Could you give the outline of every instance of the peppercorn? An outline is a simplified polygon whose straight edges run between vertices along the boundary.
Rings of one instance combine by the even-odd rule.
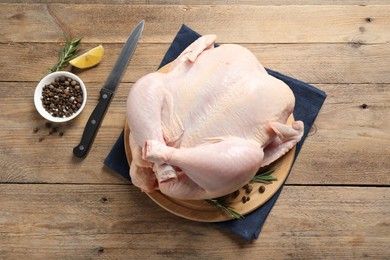
[[[248,185],[243,186],[245,187],[245,190],[246,194],[250,194],[251,193],[253,189],[252,185],[246,184]]]
[[[259,192],[262,193],[266,192],[265,191],[265,186],[263,185],[262,184],[259,188]]]
[[[245,203],[250,200],[250,197],[248,196],[243,196],[242,199],[241,199],[243,203]]]

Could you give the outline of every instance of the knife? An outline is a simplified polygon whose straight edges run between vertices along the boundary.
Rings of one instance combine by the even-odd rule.
[[[100,98],[98,103],[87,122],[80,142],[73,150],[73,154],[77,157],[82,158],[86,156],[91,147],[111,101],[118,86],[130,60],[136,48],[139,39],[142,33],[144,26],[144,20],[142,20],[131,33],[123,47],[112,70],[102,88],[100,91]]]

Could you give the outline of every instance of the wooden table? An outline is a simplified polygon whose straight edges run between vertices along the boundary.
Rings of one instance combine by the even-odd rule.
[[[390,50],[390,6],[387,0],[324,0],[308,6],[313,1],[299,0],[292,5],[288,0],[267,1],[263,0],[230,1],[220,0],[211,5],[206,1],[190,1],[170,0],[156,1],[96,0],[55,0],[50,4],[43,0],[2,0],[0,6],[0,248],[0,259],[52,259],[56,258],[83,259],[102,257],[113,259],[177,258],[192,259],[313,259],[366,258],[387,259],[390,255]],[[103,166],[103,161],[123,128],[127,93],[136,79],[156,69],[174,36],[183,23],[202,34],[217,33],[219,43],[239,43],[250,49],[266,67],[312,84],[328,93],[328,97],[309,135],[287,181],[285,188],[267,220],[258,240],[247,242],[225,230],[205,223],[197,223],[174,216],[158,206],[136,188]],[[46,122],[34,109],[33,96],[35,86],[57,59],[58,53],[64,43],[63,33],[82,37],[82,52],[103,43],[105,50],[104,58],[97,67],[86,70],[72,70],[87,83],[88,101],[85,109],[76,120],[59,126],[55,133],[45,126]],[[98,100],[98,93],[130,31],[142,18],[146,21],[145,29],[135,54],[125,74],[88,157],[81,161],[73,157],[72,148],[78,144],[86,121]]]

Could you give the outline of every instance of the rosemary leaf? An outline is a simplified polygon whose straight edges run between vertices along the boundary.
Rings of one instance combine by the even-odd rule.
[[[83,37],[79,37],[72,39],[70,39],[65,33],[64,35],[66,42],[64,46],[61,50],[59,54],[59,58],[57,62],[50,70],[50,72],[54,72],[62,69],[67,66],[69,61],[76,57],[77,57],[77,51],[79,50],[79,46],[78,46],[80,42]]]
[[[271,175],[274,171],[274,169],[270,169],[268,170],[264,171],[266,172],[262,172],[255,175],[257,176],[266,176]]]
[[[264,172],[259,173],[254,176],[250,182],[251,183],[259,183],[270,184],[274,181],[275,181],[279,180],[275,177],[270,175],[275,171],[272,169],[271,169]]]
[[[272,182],[277,180],[276,178],[272,180],[267,180],[260,178],[254,178],[249,182],[252,183],[258,183],[271,184]]]
[[[234,218],[239,220],[244,218],[244,216],[235,211],[228,206],[224,205],[219,201],[216,199],[206,199],[205,201],[209,203],[211,205],[216,207],[223,212],[228,214]]]
[[[244,216],[235,211],[230,207],[223,204],[220,200],[216,199],[206,199],[205,201],[209,203],[211,205],[215,207],[216,207],[223,212],[228,214],[236,219],[242,219],[245,217]],[[274,172],[274,169],[270,169],[263,172],[258,173],[254,176],[250,182],[251,183],[259,183],[270,184],[274,181],[279,180],[275,177],[270,175]]]

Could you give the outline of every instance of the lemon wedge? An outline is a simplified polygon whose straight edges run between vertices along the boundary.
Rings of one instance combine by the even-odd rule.
[[[70,64],[75,67],[82,69],[88,68],[92,67],[96,65],[100,62],[102,58],[104,53],[104,49],[102,45],[100,45],[79,56],[69,61]]]

